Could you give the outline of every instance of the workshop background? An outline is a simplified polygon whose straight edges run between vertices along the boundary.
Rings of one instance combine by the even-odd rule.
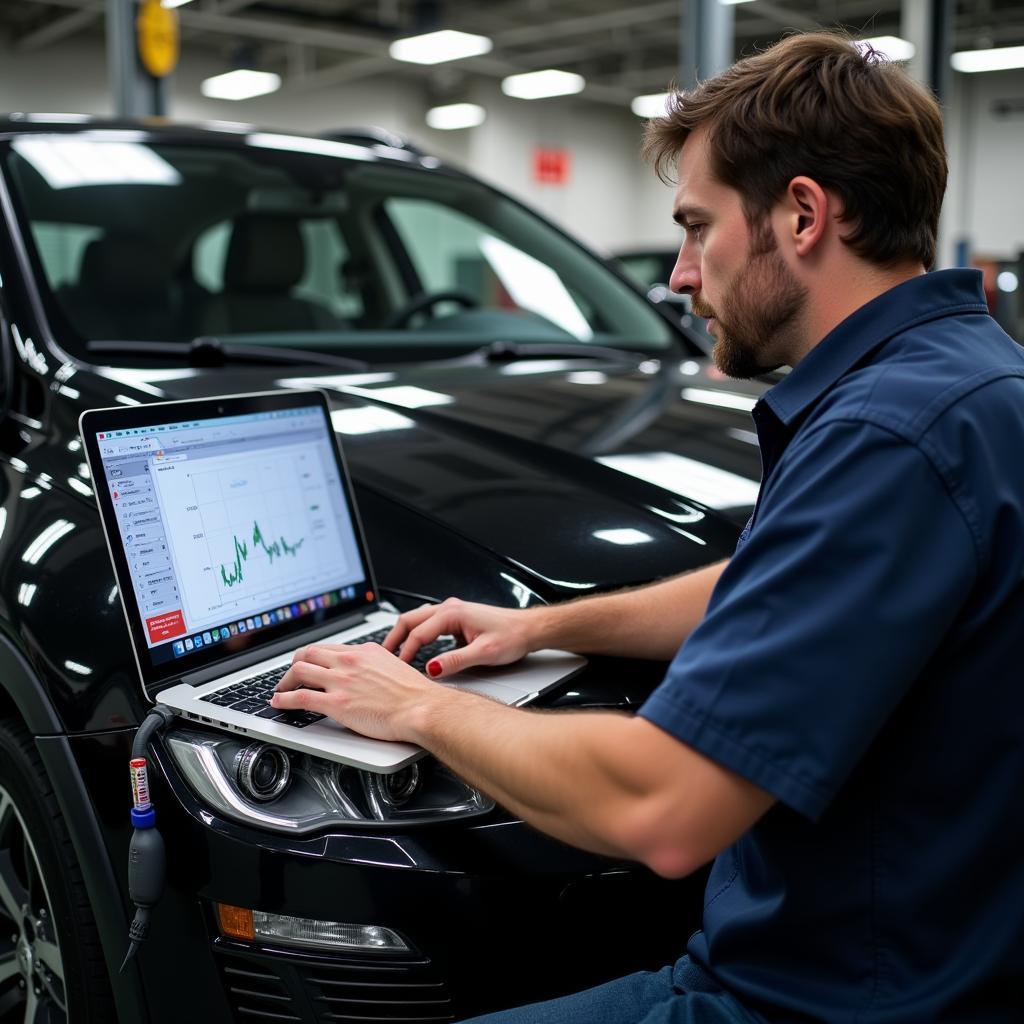
[[[878,44],[939,92],[945,109],[951,174],[942,227],[940,266],[974,263],[999,274],[1004,291],[1013,282],[1003,265],[1018,261],[1024,242],[1024,193],[1017,180],[1024,161],[1024,4],[1017,0],[758,0],[732,4],[672,0],[623,4],[614,0],[491,0],[480,4],[402,0],[163,0],[177,22],[179,45],[175,66],[159,84],[160,111],[174,120],[240,122],[295,132],[324,133],[369,124],[394,132],[525,200],[592,245],[606,252],[674,246],[679,236],[669,217],[668,193],[637,156],[642,127],[637,98],[660,94],[673,82],[705,76],[795,30],[838,26]],[[144,85],[119,100],[112,52],[119,44],[110,13],[121,0],[8,0],[0,6],[0,110],[92,114],[151,113],[155,109]],[[486,52],[431,64],[413,63],[390,55],[396,41],[444,30],[479,37]],[[505,95],[503,84],[509,76],[548,69],[570,73],[571,94],[528,100]],[[270,73],[264,94],[231,101],[203,95],[210,79],[240,69]],[[471,126],[445,130],[429,127],[430,110],[471,103],[448,113]]]

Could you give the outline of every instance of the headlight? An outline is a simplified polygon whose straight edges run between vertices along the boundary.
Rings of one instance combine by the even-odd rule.
[[[392,774],[367,772],[265,743],[247,743],[226,734],[179,728],[166,736],[167,747],[181,773],[200,800],[225,817],[277,832],[300,834],[343,823],[348,828],[355,822],[369,827],[416,823],[473,816],[491,811],[494,802],[465,784],[434,758],[428,756]]]
[[[287,789],[291,775],[291,768],[289,756],[283,749],[264,743],[253,743],[242,748],[235,756],[235,776],[239,788],[244,795],[259,802],[267,802],[277,799]]]
[[[368,801],[376,816],[382,818],[408,804],[415,795],[420,785],[420,769],[416,762],[396,772],[387,775],[366,772],[362,773],[364,787]]]

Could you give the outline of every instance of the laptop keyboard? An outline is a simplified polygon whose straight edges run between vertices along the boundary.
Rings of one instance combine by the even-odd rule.
[[[283,711],[268,704],[277,684],[291,665],[283,665],[204,696],[200,700],[216,705],[299,728],[303,728],[325,718],[323,714],[302,710]],[[455,647],[454,639],[447,637],[422,646],[410,664],[423,673],[428,660]],[[389,626],[374,632],[357,637],[346,644],[381,643],[391,630]]]

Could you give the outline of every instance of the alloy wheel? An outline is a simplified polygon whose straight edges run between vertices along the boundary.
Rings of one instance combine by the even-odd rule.
[[[0,1024],[67,1024],[67,1006],[64,965],[56,933],[53,911],[35,847],[20,812],[7,790],[0,784]]]

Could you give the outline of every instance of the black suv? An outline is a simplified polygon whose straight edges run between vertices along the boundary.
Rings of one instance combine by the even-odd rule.
[[[428,758],[417,771],[384,777],[286,753],[289,784],[260,790],[243,739],[182,722],[152,741],[150,783],[167,852],[166,889],[139,955],[119,974],[132,910],[126,889],[130,793],[127,768],[134,734],[156,698],[139,684],[76,427],[82,409],[309,385],[328,391],[384,597],[399,609],[451,594],[512,606],[563,600],[686,571],[727,555],[755,497],[760,462],[748,415],[761,386],[728,384],[709,368],[700,348],[616,271],[508,197],[393,140],[366,135],[307,139],[236,126],[217,130],[13,115],[0,126],[0,1022],[445,1021],[566,991],[678,956],[699,915],[700,880],[670,883],[633,864],[613,862],[569,848],[522,825]],[[659,679],[662,665],[593,658],[586,672],[547,697],[550,708],[635,708]]]

